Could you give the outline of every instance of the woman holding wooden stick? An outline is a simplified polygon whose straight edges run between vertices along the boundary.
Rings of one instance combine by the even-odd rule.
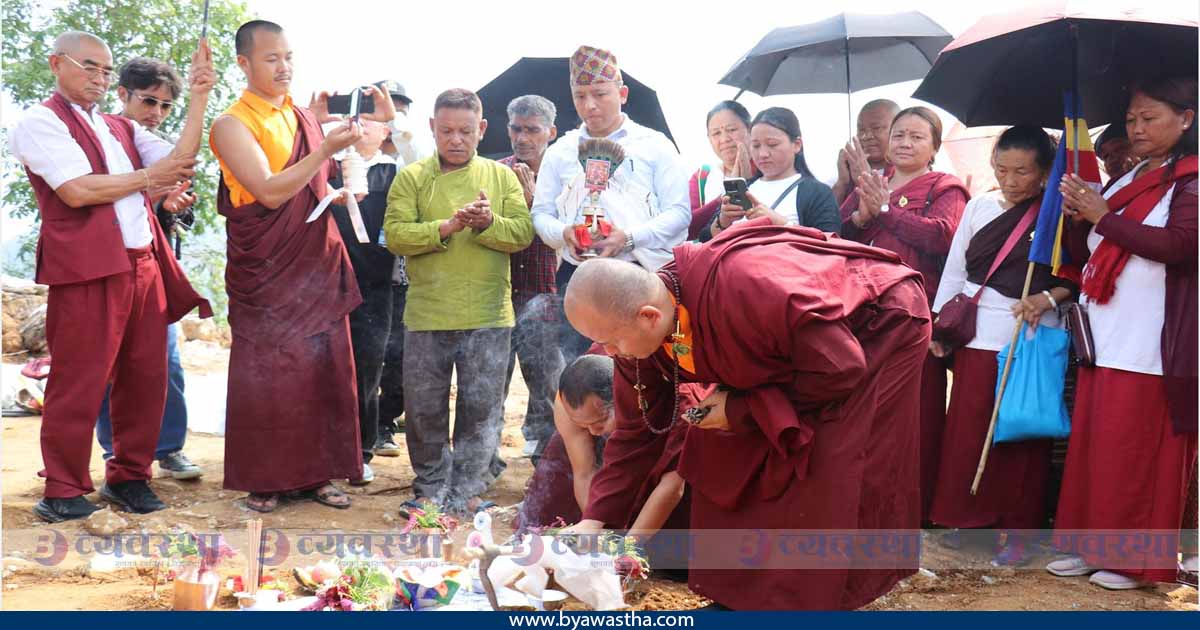
[[[995,444],[977,494],[971,494],[971,482],[978,463],[980,446],[986,439],[995,400],[999,351],[1009,343],[1016,317],[1035,325],[1059,326],[1055,307],[1073,298],[1075,285],[1052,275],[1049,266],[1037,264],[1027,297],[1023,296],[1032,233],[1055,152],[1053,141],[1041,128],[1025,125],[1009,128],[998,139],[991,160],[1000,191],[973,199],[966,207],[952,244],[932,310],[939,311],[956,296],[978,297],[975,337],[959,349],[953,348],[935,332],[930,352],[939,357],[953,356],[953,382],[930,517],[933,522],[953,529],[942,538],[945,545],[956,548],[963,544],[959,528],[1035,529],[1044,526],[1046,488],[1050,470],[1052,441],[1048,439]],[[999,566],[1023,565],[1028,560],[1023,537],[1010,531],[992,564]]]
[[[1046,569],[1058,576],[1092,575],[1091,582],[1108,589],[1132,589],[1149,583],[1175,581],[1176,537],[1197,452],[1197,80],[1176,78],[1150,81],[1132,88],[1125,126],[1135,154],[1145,160],[1107,189],[1103,197],[1072,176],[1063,177],[1064,212],[1071,218],[1066,243],[1072,259],[1083,266],[1081,304],[1086,305],[1095,351],[1095,366],[1080,369],[1072,428],[1056,520],[1060,550],[1078,554],[1050,563]],[[1104,545],[1069,545],[1080,540],[1070,530],[1104,530]],[[1169,543],[1129,547],[1130,533],[1140,538],[1169,537]]]

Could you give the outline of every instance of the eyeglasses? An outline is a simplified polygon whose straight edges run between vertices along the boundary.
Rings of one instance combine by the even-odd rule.
[[[82,70],[90,77],[94,78],[99,77],[103,78],[107,82],[111,82],[114,73],[114,69],[100,66],[89,61],[85,64],[78,61],[66,53],[56,53],[61,57],[65,57]]]
[[[141,101],[145,106],[152,107],[158,107],[163,114],[168,114],[174,105],[173,101],[165,101],[149,95],[134,92],[133,95]]]

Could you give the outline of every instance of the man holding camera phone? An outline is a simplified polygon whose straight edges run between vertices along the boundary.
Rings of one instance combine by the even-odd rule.
[[[224,487],[248,492],[247,507],[260,512],[274,511],[281,495],[308,498],[335,508],[349,508],[350,498],[329,480],[362,477],[356,386],[348,315],[362,300],[344,244],[330,213],[307,220],[328,190],[332,156],[362,139],[362,129],[356,121],[347,121],[324,135],[319,124],[329,121],[326,93],[317,97],[312,110],[294,106],[289,91],[292,75],[292,52],[280,25],[256,19],[241,26],[236,33],[237,61],[249,84],[239,100],[212,124],[211,146],[221,165],[222,177],[218,192],[218,211],[227,218],[229,319],[233,335],[229,369]]]

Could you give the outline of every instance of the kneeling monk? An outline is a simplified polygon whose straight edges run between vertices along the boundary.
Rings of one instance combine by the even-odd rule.
[[[682,420],[676,395],[683,382],[719,383],[724,386],[699,404],[708,416],[692,415],[677,470],[691,489],[691,526],[701,538],[707,530],[837,530],[853,536],[856,530],[881,530],[914,536],[919,525],[918,448],[919,379],[930,336],[930,315],[919,275],[890,252],[838,239],[809,228],[770,225],[764,218],[726,232],[707,244],[677,246],[674,261],[655,273],[618,260],[598,259],[582,264],[567,289],[564,305],[572,326],[617,356],[613,392],[618,426],[606,446],[605,463],[592,482],[588,506],[576,531],[592,534],[633,499],[633,491],[658,460],[644,446]],[[854,609],[874,600],[918,567],[915,549],[903,562],[855,568],[841,554],[821,554],[821,565],[799,567],[765,547],[771,569],[750,570],[736,564],[741,537],[696,545],[689,572],[689,588],[724,607],[739,609]]]
[[[590,483],[602,465],[604,445],[616,426],[613,410],[613,359],[607,356],[590,354],[579,357],[564,369],[560,378],[553,416],[556,430],[550,439],[527,486],[517,528],[552,526],[557,522],[574,523],[579,521],[588,502]],[[676,469],[686,429],[682,424],[647,447],[659,452],[657,463],[634,491],[636,496],[625,513],[615,515],[605,525],[647,536],[666,526],[670,529],[684,529],[687,525],[687,503],[684,499],[684,484]],[[693,407],[706,391],[698,384],[681,385],[684,407]]]

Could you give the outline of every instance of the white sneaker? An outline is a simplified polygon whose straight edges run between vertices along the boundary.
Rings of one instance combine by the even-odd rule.
[[[1089,580],[1093,584],[1097,585],[1109,590],[1129,590],[1139,588],[1148,584],[1139,580],[1113,572],[1104,570],[1100,570],[1093,574]]]
[[[1075,556],[1070,556],[1052,562],[1046,565],[1046,570],[1052,574],[1061,577],[1071,577],[1088,575],[1098,570],[1089,566],[1081,557]]]
[[[1179,567],[1184,571],[1194,573],[1200,570],[1200,556],[1196,555],[1184,555]]]

